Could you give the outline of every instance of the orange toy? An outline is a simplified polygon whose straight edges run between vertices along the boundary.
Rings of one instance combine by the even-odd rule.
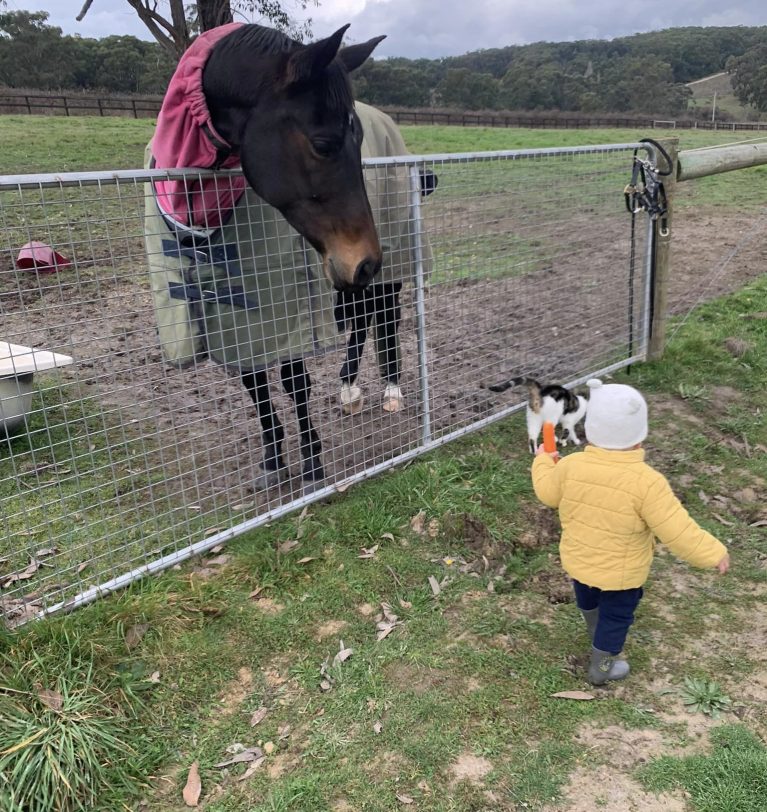
[[[543,443],[544,451],[548,453],[557,453],[557,448],[555,434],[555,427],[553,423],[544,421],[542,430],[543,432]]]

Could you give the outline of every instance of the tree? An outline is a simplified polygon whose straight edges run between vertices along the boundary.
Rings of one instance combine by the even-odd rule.
[[[154,38],[178,60],[198,33],[234,21],[233,12],[239,10],[262,18],[273,26],[298,39],[310,35],[311,19],[301,26],[292,19],[283,4],[282,0],[198,0],[194,6],[186,7],[183,0],[168,0],[169,12],[164,15],[159,12],[157,0],[127,0]],[[76,18],[79,22],[85,17],[94,0],[86,0]],[[319,0],[295,0],[302,11],[312,5],[319,5]],[[187,11],[191,11],[192,17],[188,16]]]
[[[452,68],[447,70],[446,75],[436,87],[436,93],[441,102],[442,106],[460,108],[471,110],[490,109],[495,109],[497,105],[499,85],[496,79],[492,75],[485,73],[477,73],[467,68]]]
[[[726,69],[730,74],[734,92],[741,104],[753,106],[758,111],[767,111],[767,43],[761,43],[749,49],[741,57],[731,57],[726,64]]]
[[[68,85],[72,73],[61,29],[47,24],[48,12],[13,11],[0,14],[0,83],[15,87],[48,88]]]

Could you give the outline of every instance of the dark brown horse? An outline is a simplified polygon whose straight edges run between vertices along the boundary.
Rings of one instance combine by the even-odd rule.
[[[381,249],[363,180],[361,157],[362,128],[354,109],[349,74],[363,63],[383,37],[346,48],[340,48],[346,25],[327,38],[304,46],[275,30],[256,25],[232,25],[208,38],[213,48],[203,49],[200,43],[186,64],[184,76],[201,76],[205,107],[202,129],[217,151],[212,167],[229,166],[239,157],[245,179],[259,197],[279,211],[290,225],[320,253],[325,276],[338,291],[363,289],[381,267]],[[278,483],[288,473],[282,451],[284,431],[271,402],[266,367],[254,344],[251,357],[238,365],[242,381],[256,406],[261,424],[264,456],[258,488]],[[320,439],[309,418],[310,379],[301,353],[278,356],[282,385],[294,404],[299,424],[303,482],[311,486],[324,479]],[[171,252],[186,252],[185,239],[197,256],[211,256],[216,236],[177,237],[180,248],[171,246]],[[167,104],[173,87],[181,87],[178,68],[165,99]],[[164,162],[159,167],[179,166],[183,164]],[[204,62],[202,68],[195,67],[194,58]]]

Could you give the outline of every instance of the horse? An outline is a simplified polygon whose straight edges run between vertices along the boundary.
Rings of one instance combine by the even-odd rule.
[[[235,370],[256,408],[261,425],[264,454],[255,486],[262,489],[280,483],[288,474],[282,450],[284,431],[272,403],[266,371],[278,363],[282,386],[293,403],[298,422],[304,487],[310,491],[324,480],[321,442],[309,416],[310,378],[303,358],[319,349],[317,312],[332,311],[332,291],[364,290],[381,268],[382,252],[363,179],[361,163],[362,126],[354,109],[349,75],[366,60],[384,36],[342,49],[341,43],[348,24],[326,38],[304,45],[273,29],[253,24],[232,23],[201,34],[182,57],[166,92],[146,165],[162,169],[189,167],[220,169],[242,166],[242,175],[153,183],[144,225],[159,332],[166,360],[183,365],[207,355]],[[320,255],[324,280],[315,276],[306,246],[296,240],[291,227]]]

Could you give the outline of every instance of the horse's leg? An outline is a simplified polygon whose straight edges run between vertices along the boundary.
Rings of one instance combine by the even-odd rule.
[[[276,484],[287,474],[287,469],[282,456],[282,443],[284,436],[284,430],[275,411],[270,397],[267,373],[264,369],[254,372],[245,372],[241,373],[241,379],[256,407],[262,430],[262,442],[264,450],[264,458],[261,464],[262,473],[256,480],[256,488],[266,488]]]
[[[322,450],[319,436],[312,424],[309,413],[309,400],[311,393],[311,379],[302,359],[284,363],[281,367],[281,378],[284,389],[293,402],[299,426],[301,455],[303,459],[302,476],[306,483],[316,483],[324,479],[324,471],[322,463]]]
[[[401,319],[400,293],[402,288],[402,282],[394,282],[379,284],[374,304],[375,320],[375,337],[380,376],[385,383],[383,410],[395,413],[402,408],[404,399],[399,384],[401,369],[400,349],[398,332]]]
[[[351,319],[351,330],[346,352],[346,359],[340,371],[340,377],[342,382],[341,397],[341,406],[343,414],[355,414],[361,410],[363,403],[362,391],[356,384],[356,380],[359,370],[359,363],[364,349],[369,327],[373,317],[374,311],[370,289],[357,293],[347,293],[347,308],[352,311]]]

